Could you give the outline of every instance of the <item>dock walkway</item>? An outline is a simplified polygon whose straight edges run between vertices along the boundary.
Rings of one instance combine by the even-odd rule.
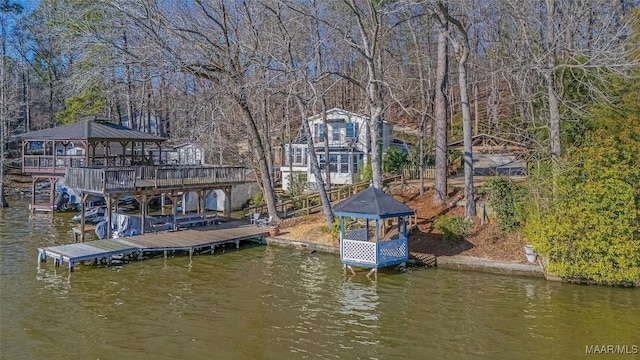
[[[215,247],[229,243],[233,243],[239,248],[240,241],[254,239],[263,239],[268,232],[266,228],[249,225],[244,221],[234,221],[183,230],[154,233],[114,239],[109,239],[41,248],[38,249],[38,266],[49,257],[53,259],[56,267],[68,262],[69,268],[72,272],[76,263],[89,260],[105,259],[109,262],[114,255],[138,255],[139,259],[146,252],[188,251],[190,257],[197,250],[210,248],[212,253]]]

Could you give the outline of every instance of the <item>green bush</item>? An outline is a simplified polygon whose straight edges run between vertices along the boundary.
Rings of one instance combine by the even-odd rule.
[[[250,201],[250,203],[252,206],[256,206],[265,204],[265,200],[263,192],[257,192],[255,193],[254,193]]]
[[[485,184],[483,191],[488,197],[488,203],[496,213],[496,222],[499,229],[504,232],[509,232],[515,229],[522,223],[523,217],[523,210],[525,203],[527,192],[525,188],[518,187],[508,176],[497,176],[488,180]]]
[[[360,177],[359,182],[371,181],[373,178],[373,170],[372,165],[370,159],[368,159],[364,165],[360,173]]]
[[[570,149],[556,171],[555,179],[551,182],[553,198],[549,201],[549,205],[527,220],[526,231],[527,238],[546,261],[547,270],[562,277],[604,283],[638,283],[640,279],[640,168],[638,154],[621,150],[613,140],[595,136],[584,141],[591,146]]]
[[[338,241],[340,238],[340,217],[336,217],[331,227],[323,225],[321,229],[324,233],[329,233],[333,241]],[[357,223],[353,222],[351,218],[345,216],[344,221],[345,230],[352,230],[357,228]]]
[[[429,138],[425,139],[423,159],[424,166],[428,167],[435,166],[435,141]],[[419,145],[409,147],[409,161],[411,166],[419,166],[420,162]]]
[[[397,149],[392,148],[387,151],[382,161],[383,171],[390,173],[399,173],[402,168],[403,167],[410,164],[410,162],[408,154],[404,152]]]
[[[472,222],[464,218],[455,216],[441,215],[436,218],[434,222],[434,226],[438,229],[443,232],[443,236],[446,241],[453,242],[459,242],[463,240],[463,235],[467,234],[471,228]]]

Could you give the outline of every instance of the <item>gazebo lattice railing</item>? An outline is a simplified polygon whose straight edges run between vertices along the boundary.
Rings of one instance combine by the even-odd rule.
[[[342,242],[342,261],[356,265],[363,266],[369,264],[378,267],[382,267],[388,264],[392,264],[404,261],[408,258],[407,238],[401,235],[394,239],[377,242],[368,241],[368,237],[366,228],[361,229],[346,230]]]

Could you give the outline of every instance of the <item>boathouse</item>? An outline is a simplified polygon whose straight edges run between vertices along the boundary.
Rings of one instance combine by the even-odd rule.
[[[156,163],[153,156],[146,157],[145,146],[157,148],[161,152],[164,138],[130,129],[104,118],[92,116],[78,123],[29,133],[22,135],[23,172],[32,175],[32,210],[54,210],[55,184],[63,178],[67,187],[78,192],[81,205],[80,239],[84,242],[86,202],[89,196],[103,197],[106,202],[107,239],[111,237],[112,225],[112,212],[120,199],[126,196],[133,196],[139,203],[142,217],[140,233],[151,231],[146,225],[148,203],[154,197],[165,195],[172,199],[172,219],[171,229],[178,229],[180,225],[204,225],[216,220],[207,218],[204,201],[213,190],[223,190],[225,197],[225,213],[230,219],[231,209],[231,192],[232,186],[246,183],[246,168],[234,166],[190,166]],[[194,191],[198,197],[197,215],[178,220],[175,205],[183,195]],[[42,179],[49,179],[51,184],[50,204],[40,205],[35,203],[35,184]],[[142,150],[137,154],[137,146]]]
[[[143,156],[137,155],[134,149],[138,144],[142,147],[162,149],[162,144],[166,139],[155,135],[137,131],[115,123],[108,118],[96,116],[82,118],[78,123],[31,132],[21,135],[22,141],[22,172],[32,176],[32,190],[31,209],[41,211],[54,211],[55,189],[58,182],[64,179],[67,168],[111,168],[145,164],[150,165],[151,161]],[[36,204],[36,184],[43,180],[49,180],[51,188],[49,203],[41,204]]]
[[[352,266],[372,268],[368,275],[377,274],[377,269],[385,267],[403,264],[408,260],[408,245],[407,238],[409,218],[415,214],[414,210],[375,187],[371,186],[336,205],[334,211],[340,222],[340,255],[345,271],[349,269],[354,274]],[[391,229],[387,230],[387,225],[391,225]]]

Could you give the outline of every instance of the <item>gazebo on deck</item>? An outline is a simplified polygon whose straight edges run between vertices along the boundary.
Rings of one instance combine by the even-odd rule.
[[[354,274],[352,266],[372,268],[367,277],[373,273],[377,276],[377,268],[393,266],[405,263],[408,259],[407,226],[407,217],[414,215],[415,211],[406,205],[396,200],[391,196],[374,187],[370,187],[334,206],[335,213],[340,219],[340,253],[345,272],[348,268]],[[364,227],[353,229],[347,229],[345,218],[354,218],[358,227],[362,225],[358,220],[365,219]],[[395,219],[394,227],[388,233],[384,230],[389,219]],[[371,221],[375,221],[372,227]]]
[[[60,180],[64,178],[68,168],[108,168],[153,165],[153,159],[144,156],[144,144],[151,144],[161,150],[162,143],[167,139],[154,135],[134,130],[118,124],[107,118],[99,116],[90,116],[82,119],[77,123],[22,134],[22,172],[32,176],[32,191],[31,210],[54,211],[55,184]],[[50,202],[46,204],[36,204],[35,194],[36,184],[41,180],[49,179],[51,186]],[[142,147],[142,156],[136,154],[134,150],[137,143]]]

